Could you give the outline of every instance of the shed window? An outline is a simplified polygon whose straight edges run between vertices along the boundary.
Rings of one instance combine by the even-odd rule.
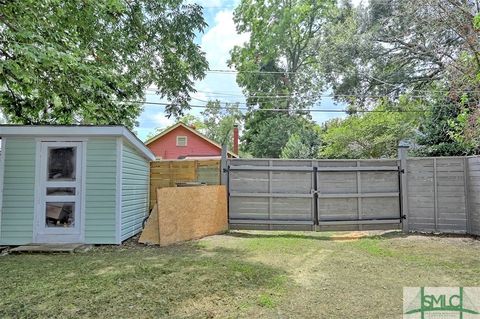
[[[185,136],[177,136],[176,139],[176,146],[179,146],[184,147],[182,146],[187,146],[187,137]]]
[[[75,181],[76,154],[76,147],[48,147],[48,180],[68,180]]]
[[[75,215],[75,202],[46,202],[46,227],[74,227]]]

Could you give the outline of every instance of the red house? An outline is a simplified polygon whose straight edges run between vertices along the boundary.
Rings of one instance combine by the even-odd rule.
[[[175,159],[198,158],[219,158],[221,155],[221,145],[211,140],[192,128],[180,122],[166,129],[159,134],[145,142],[145,144],[155,155],[159,159]],[[229,157],[238,157],[238,155],[229,151],[228,153]],[[234,138],[238,141],[238,131],[235,127]],[[233,144],[238,145],[237,141]]]

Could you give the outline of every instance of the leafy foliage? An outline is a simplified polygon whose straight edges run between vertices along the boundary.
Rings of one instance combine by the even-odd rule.
[[[339,7],[336,17],[328,29],[321,49],[332,54],[322,61],[326,82],[330,84],[338,100],[350,103],[349,108],[367,110],[387,99],[390,105],[402,106],[402,96],[406,94],[419,105],[429,105],[427,114],[413,122],[406,120],[412,128],[398,127],[400,117],[392,113],[377,115],[352,116],[345,121],[332,121],[323,137],[326,143],[321,154],[330,157],[358,157],[393,156],[393,142],[413,130],[416,143],[414,153],[423,156],[478,154],[480,148],[478,107],[480,100],[479,79],[480,69],[479,6],[475,1],[427,0],[423,1],[407,0],[370,0],[366,6],[352,7],[348,2]],[[383,127],[382,123],[391,123]]]
[[[258,150],[253,141],[258,141],[262,125],[272,117],[284,117],[279,112],[255,112],[252,107],[263,109],[290,109],[307,108],[317,101],[320,94],[323,90],[323,82],[321,76],[318,37],[322,35],[327,21],[330,17],[330,13],[335,7],[333,0],[320,1],[304,0],[297,0],[291,1],[279,0],[269,1],[243,0],[235,10],[234,19],[238,32],[250,32],[250,40],[242,46],[237,46],[232,50],[229,64],[238,70],[237,81],[247,97],[247,103],[253,110],[246,114],[245,125],[246,130],[242,138],[245,151],[255,154]],[[273,153],[279,155],[280,148]]]
[[[422,95],[436,83],[451,83],[447,89],[453,92],[460,90],[472,89],[471,85],[477,85],[476,77],[480,70],[480,42],[475,25],[475,18],[478,14],[479,6],[474,1],[430,0],[421,1],[411,0],[371,0],[366,7],[345,5],[339,10],[335,22],[329,27],[322,50],[332,53],[323,61],[327,82],[331,84],[338,99],[362,106],[369,103],[375,103],[378,95],[386,95],[393,101],[397,101],[401,94],[414,92],[418,95]]]
[[[355,114],[350,116],[344,120],[336,119],[326,124],[325,130],[322,136],[323,145],[320,152],[320,157],[327,158],[372,158],[395,157],[397,153],[397,148],[400,141],[413,138],[414,134],[422,113],[411,112],[409,111],[418,110],[420,106],[416,102],[406,98],[402,98],[400,105],[392,105],[384,101],[374,108],[372,112],[359,115]]]
[[[303,127],[296,133],[292,134],[285,145],[282,149],[280,158],[297,159],[302,159],[317,158],[321,143],[320,132],[318,126],[310,124]]]
[[[242,112],[241,112],[237,103],[222,105],[217,99],[216,101],[209,101],[206,106],[206,107],[201,113],[206,136],[220,144],[226,144],[229,150],[233,150],[233,138],[232,134],[234,125],[237,125],[239,130],[242,130],[243,116]]]
[[[414,153],[419,156],[454,156],[478,154],[480,150],[479,112],[478,108],[468,109],[468,97],[466,96],[459,100],[455,100],[447,96],[437,96],[430,108],[426,118],[421,123],[419,127],[419,133],[416,140],[418,146],[414,149]]]
[[[272,106],[286,108],[308,106],[316,99],[315,94],[320,92],[322,88],[322,82],[318,75],[319,59],[318,52],[319,44],[317,39],[324,31],[324,27],[334,7],[334,0],[325,1],[297,0],[292,1],[278,0],[271,1],[243,0],[235,10],[234,20],[239,32],[250,32],[249,42],[232,50],[230,63],[240,72],[237,77],[237,81],[244,90],[251,105],[258,104],[264,107]]]
[[[199,5],[182,5],[180,0],[142,0],[138,1],[114,0],[80,1],[51,0],[47,1],[8,1],[0,1],[0,102],[1,110],[11,122],[29,124],[63,124],[78,123],[101,124],[124,124],[132,128],[141,109],[140,101],[144,99],[144,90],[151,85],[158,87],[158,93],[172,102],[166,109],[168,114],[179,115],[189,102],[189,92],[193,91],[193,80],[202,78],[207,67],[204,55],[193,41],[197,31],[202,31],[206,25]]]
[[[316,141],[312,142],[305,133],[309,130],[313,130],[313,126],[311,122],[300,116],[293,116],[282,114],[281,116],[277,116],[266,119],[261,125],[258,131],[258,134],[253,137],[249,150],[254,157],[271,158],[279,158],[281,155],[284,148],[287,144],[292,135],[301,135],[302,137],[300,141],[310,148],[315,148],[310,144],[316,144]],[[288,153],[288,156],[295,154],[292,149],[292,153]],[[292,148],[290,144],[289,148]],[[294,143],[295,141],[290,142]]]
[[[197,130],[203,131],[205,129],[205,125],[202,119],[202,118],[199,117],[192,114],[186,114],[178,120],[188,126],[195,128]]]

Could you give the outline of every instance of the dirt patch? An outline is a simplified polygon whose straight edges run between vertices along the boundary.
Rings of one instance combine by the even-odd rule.
[[[331,238],[332,240],[337,241],[348,241],[357,240],[361,238],[366,238],[364,237],[373,236],[370,233],[361,231],[355,231],[353,232],[346,233],[344,234],[332,235]]]

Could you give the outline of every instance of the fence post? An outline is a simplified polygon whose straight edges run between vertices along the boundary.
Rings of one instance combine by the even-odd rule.
[[[404,144],[401,141],[398,147],[398,159],[400,163],[400,171],[399,175],[400,179],[400,194],[401,198],[400,199],[400,212],[402,216],[402,229],[405,233],[409,231],[408,210],[408,200],[407,177],[407,154],[409,146]]]
[[[228,179],[228,174],[227,169],[228,171],[227,162],[227,146],[224,144],[222,145],[221,156],[220,174],[221,178],[220,179],[221,185],[227,185]]]

